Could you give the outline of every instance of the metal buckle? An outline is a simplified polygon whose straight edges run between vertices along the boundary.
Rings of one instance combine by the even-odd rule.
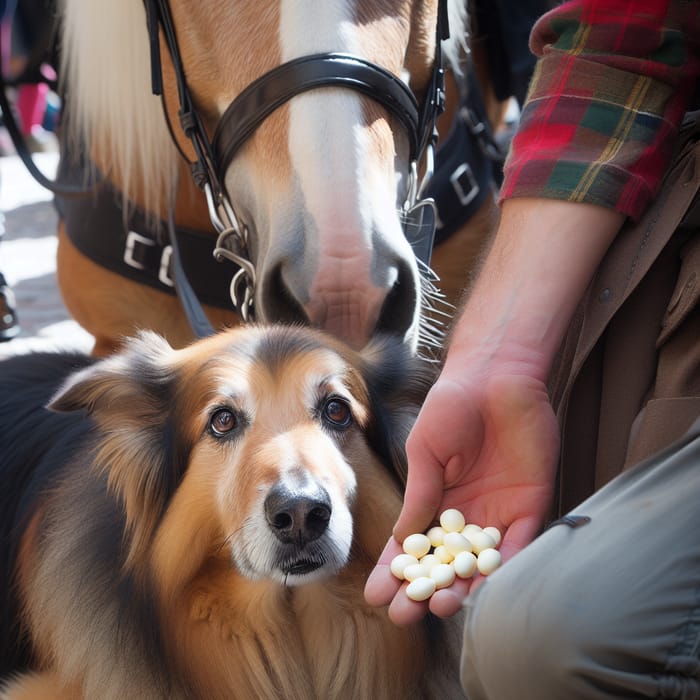
[[[152,239],[130,229],[127,234],[123,258],[124,262],[132,268],[144,271],[147,270],[146,266],[134,257],[136,246],[140,244],[154,248],[158,247],[158,244]],[[172,254],[172,245],[167,245],[162,249],[158,273],[158,280],[164,285],[170,287],[175,287],[174,282],[171,277],[170,269]]]
[[[158,277],[159,281],[163,284],[170,287],[174,287],[175,285],[170,275],[170,268],[173,251],[172,245],[167,245],[162,251]]]
[[[466,206],[473,201],[480,191],[479,185],[469,164],[463,163],[453,171],[450,177],[450,181],[455,192],[462,206]],[[466,176],[466,182],[469,186],[469,190],[465,191],[462,181],[463,176]]]
[[[133,257],[136,243],[147,245],[152,247],[156,245],[153,240],[138,233],[132,230],[130,230],[127,235],[123,257],[124,262],[135,269],[144,270],[145,266]]]

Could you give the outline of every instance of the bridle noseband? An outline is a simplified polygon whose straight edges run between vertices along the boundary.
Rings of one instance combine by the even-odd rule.
[[[219,234],[214,252],[216,259],[227,259],[240,266],[231,283],[231,298],[244,320],[252,318],[256,268],[250,260],[246,227],[240,223],[223,185],[226,171],[242,146],[268,116],[280,106],[298,94],[321,87],[344,87],[358,91],[383,105],[405,127],[410,143],[410,163],[408,195],[402,209],[404,214],[413,210],[421,191],[432,173],[432,154],[437,138],[436,121],[444,106],[444,76],[440,43],[449,34],[446,0],[439,0],[437,22],[436,53],[430,81],[423,104],[419,106],[413,91],[391,72],[360,57],[342,53],[328,53],[306,56],[286,62],[258,78],[237,96],[223,114],[210,142],[189,90],[168,0],[144,0],[147,15],[151,56],[152,89],[155,95],[164,95],[160,54],[160,27],[163,33],[174,68],[177,83],[180,125],[193,147],[197,159],[191,164],[194,180],[205,194],[212,223]],[[420,185],[417,181],[417,163],[427,150],[426,175]]]
[[[410,142],[410,161],[416,160],[423,146],[424,128],[420,123],[418,104],[412,91],[393,74],[377,65],[358,57],[342,53],[323,53],[291,60],[273,69],[256,80],[238,95],[223,114],[215,132],[213,144],[221,179],[239,149],[270,114],[294,96],[319,87],[346,87],[365,94],[381,104],[401,122],[407,132]]]

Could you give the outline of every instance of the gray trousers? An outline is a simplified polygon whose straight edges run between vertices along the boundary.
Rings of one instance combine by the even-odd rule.
[[[618,476],[570,513],[591,519],[575,526],[559,521],[490,577],[467,599],[461,677],[469,700],[557,700],[629,698],[700,698],[700,421],[696,421],[690,431],[671,447]]]

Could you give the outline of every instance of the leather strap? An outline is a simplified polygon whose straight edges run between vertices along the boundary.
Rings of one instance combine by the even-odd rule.
[[[167,224],[168,234],[172,251],[172,265],[174,285],[179,299],[191,328],[197,338],[202,338],[214,334],[214,329],[207,317],[186,273],[180,251],[178,237],[173,217],[172,210],[170,210]]]
[[[219,179],[223,181],[225,173],[240,148],[270,114],[296,95],[320,87],[344,87],[358,91],[379,102],[401,121],[407,131],[411,146],[411,161],[416,158],[421,145],[420,122],[418,104],[410,88],[392,73],[377,65],[356,56],[340,53],[327,53],[306,56],[284,63],[261,76],[242,91],[227,108],[220,120],[213,138],[213,146]]]
[[[475,215],[487,197],[491,196],[502,180],[502,171],[504,156],[491,131],[481,93],[472,66],[468,65],[465,85],[460,91],[460,103],[449,132],[436,149],[436,166],[435,171],[423,194],[435,201],[438,215],[438,225],[435,237],[435,246],[443,242]]]

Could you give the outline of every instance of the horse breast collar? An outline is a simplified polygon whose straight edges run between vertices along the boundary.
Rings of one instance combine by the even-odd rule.
[[[223,114],[211,144],[195,107],[188,87],[168,0],[144,0],[150,37],[152,86],[154,94],[163,95],[159,32],[162,28],[175,71],[180,108],[179,116],[182,129],[192,143],[197,159],[192,165],[193,178],[206,195],[211,220],[219,235],[214,252],[216,259],[229,259],[240,267],[231,283],[231,298],[245,320],[253,315],[255,269],[248,255],[247,229],[241,225],[223,187],[224,174],[239,149],[268,115],[297,94],[322,86],[342,86],[359,91],[382,104],[407,130],[411,147],[408,195],[402,211],[405,233],[427,270],[435,228],[434,206],[431,200],[416,201],[432,172],[434,147],[437,140],[436,121],[444,106],[444,78],[440,42],[449,36],[446,0],[439,0],[437,23],[436,50],[433,70],[422,108],[409,87],[386,69],[356,56],[340,53],[331,53],[306,56],[284,63],[251,83],[229,106]],[[417,179],[417,163],[428,148],[426,175],[419,187]]]

